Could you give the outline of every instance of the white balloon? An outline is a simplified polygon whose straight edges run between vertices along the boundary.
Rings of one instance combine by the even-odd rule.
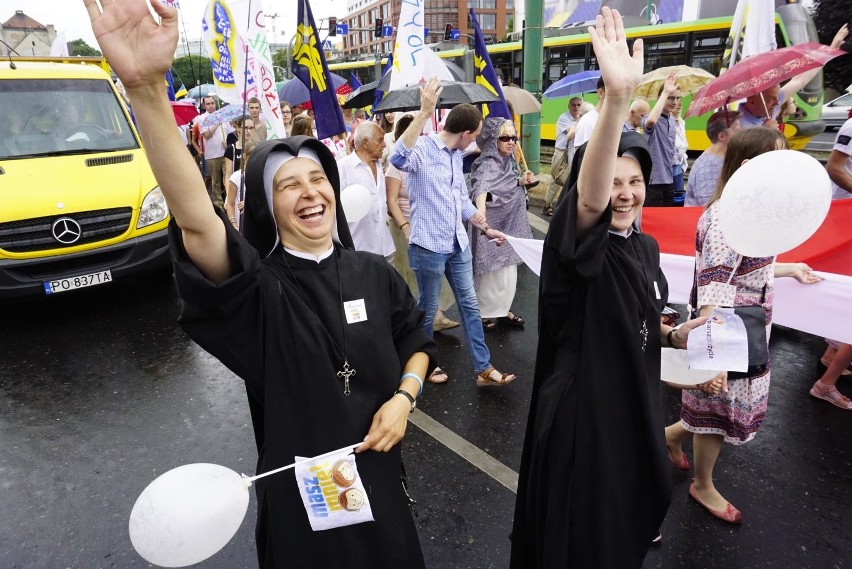
[[[661,381],[681,385],[689,385],[693,386],[707,381],[718,375],[719,371],[692,369],[689,368],[687,350],[681,350],[669,348],[661,348]]]
[[[370,211],[372,203],[372,198],[369,190],[364,186],[360,184],[356,184],[345,187],[341,192],[341,203],[348,223],[360,220]]]
[[[137,552],[150,563],[165,567],[182,567],[198,563],[216,553],[230,541],[243,521],[249,502],[248,485],[239,474],[222,466],[203,463],[195,463],[173,469],[156,478],[139,496],[130,515],[129,526],[130,539]]]
[[[813,235],[825,219],[831,204],[831,184],[825,168],[814,158],[804,153],[791,150],[778,150],[759,155],[740,167],[731,177],[726,185],[719,204],[719,225],[728,245],[741,255],[752,257],[770,257],[793,249]]]

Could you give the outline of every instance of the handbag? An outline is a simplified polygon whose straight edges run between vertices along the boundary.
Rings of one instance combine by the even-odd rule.
[[[766,332],[766,316],[763,304],[765,300],[766,285],[764,285],[759,305],[734,307],[734,314],[741,318],[746,328],[748,351],[748,368],[745,372],[735,371],[728,371],[728,379],[741,379],[756,376],[764,373],[767,369],[769,362],[769,353]],[[743,256],[739,255],[727,283],[730,284],[742,260]],[[697,316],[696,310],[693,317]]]
[[[765,298],[766,285],[764,285],[759,305],[734,307],[734,313],[742,319],[746,329],[748,349],[748,368],[746,372],[729,371],[728,379],[739,379],[751,377],[764,373],[768,367],[769,356],[766,332],[765,309],[763,305]],[[729,285],[742,261],[742,255],[739,255],[728,280]]]

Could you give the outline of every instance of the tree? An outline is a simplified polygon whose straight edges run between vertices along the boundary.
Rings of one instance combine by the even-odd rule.
[[[286,70],[287,75],[290,75],[289,64],[290,62],[288,56],[290,47],[280,49],[272,55],[272,62],[275,74],[277,80],[282,80],[282,70]]]
[[[820,43],[829,44],[841,26],[848,22],[850,7],[848,2],[839,2],[835,0],[814,0],[812,14],[818,32]],[[843,92],[852,80],[852,55],[848,54],[835,58],[824,67],[824,86]],[[852,34],[841,47],[847,51],[852,50]]]
[[[213,84],[213,75],[210,60],[206,57],[198,55],[191,55],[177,58],[173,61],[172,67],[172,71],[176,89],[182,84],[188,89],[190,89],[198,84]]]
[[[74,56],[102,56],[101,52],[87,44],[83,39],[76,39],[68,43],[69,49],[69,55]]]

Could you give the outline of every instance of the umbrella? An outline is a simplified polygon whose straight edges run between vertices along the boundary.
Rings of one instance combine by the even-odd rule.
[[[294,79],[285,84],[279,91],[279,100],[284,100],[288,102],[292,105],[302,105],[310,100],[310,91],[300,79]],[[346,79],[337,74],[331,73],[332,84],[335,90],[346,83]]]
[[[532,93],[515,85],[501,86],[504,97],[511,104],[515,114],[522,115],[532,113],[539,113],[541,110],[541,104]]]
[[[194,99],[198,99],[205,96],[215,94],[216,90],[215,85],[209,84],[203,84],[192,88],[187,91],[187,97]]]
[[[847,54],[842,50],[833,48],[814,42],[810,42],[755,55],[742,60],[720,76],[700,89],[693,99],[686,116],[697,116],[725,105],[732,101],[755,95],[775,85],[811,69],[820,67],[837,56]]]
[[[636,98],[653,100],[657,99],[661,88],[670,74],[675,73],[677,77],[677,83],[682,95],[690,95],[696,92],[703,86],[717,78],[705,70],[684,65],[678,65],[659,68],[647,73],[642,76],[634,94]]]
[[[243,105],[239,104],[232,104],[223,107],[212,113],[204,117],[201,122],[200,127],[203,129],[216,125],[217,126],[224,123],[229,122],[237,118],[245,116]]]
[[[373,81],[373,82],[365,84],[351,92],[342,107],[350,109],[367,107],[372,105],[375,99],[375,92],[381,81]]]
[[[593,70],[589,71],[583,71],[575,74],[569,75],[553,83],[542,95],[553,98],[567,97],[595,91],[597,88],[597,83],[600,77],[600,71]]]
[[[278,93],[282,89],[284,85],[290,81],[290,79],[285,78],[280,81],[276,82],[276,90]]]
[[[179,126],[188,124],[192,119],[198,116],[198,112],[193,103],[181,101],[170,101],[173,113],[176,121]]]
[[[450,108],[462,103],[476,104],[489,103],[499,100],[499,97],[481,85],[473,83],[443,81],[439,82],[443,88],[436,108]],[[385,93],[383,100],[373,111],[377,112],[411,111],[420,109],[420,91],[421,85],[417,84]]]

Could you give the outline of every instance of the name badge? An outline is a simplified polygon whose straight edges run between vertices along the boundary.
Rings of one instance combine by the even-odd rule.
[[[344,310],[346,317],[347,323],[351,324],[367,320],[366,308],[364,299],[360,299],[356,300],[350,301],[344,303]]]
[[[661,294],[658,285],[657,281],[654,281],[654,287],[655,291],[656,299],[660,300],[661,298]]]

